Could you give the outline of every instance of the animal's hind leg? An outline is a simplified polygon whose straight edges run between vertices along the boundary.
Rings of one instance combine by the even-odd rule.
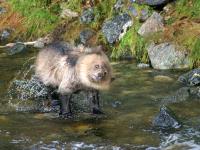
[[[100,110],[99,95],[99,91],[97,90],[90,90],[89,92],[88,90],[87,97],[88,101],[89,100],[92,113],[95,114],[102,114],[104,113]]]
[[[72,114],[70,106],[70,103],[72,95],[70,94],[68,95],[60,95],[61,104],[60,109],[60,116],[64,118],[71,118]]]

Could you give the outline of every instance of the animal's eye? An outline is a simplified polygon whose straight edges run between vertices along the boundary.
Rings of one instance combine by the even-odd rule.
[[[99,65],[95,65],[95,68],[98,69],[99,67]]]

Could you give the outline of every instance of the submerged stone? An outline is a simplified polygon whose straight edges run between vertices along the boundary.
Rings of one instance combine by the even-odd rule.
[[[163,105],[160,109],[160,111],[155,117],[152,122],[154,127],[157,127],[161,129],[177,129],[181,127],[181,124],[179,123],[174,115],[170,109],[164,106]]]
[[[113,18],[112,19],[105,22],[104,23],[102,29],[102,31],[107,40],[110,44],[112,44],[119,40],[123,37],[126,32],[128,28],[128,27],[132,26],[133,22],[131,18],[127,13],[122,13],[124,14],[121,14]]]
[[[194,69],[182,75],[178,78],[178,81],[190,86],[196,86],[200,85],[200,68],[195,68],[197,69]]]
[[[158,45],[152,44],[147,48],[148,53],[151,63],[152,67],[156,69],[178,69],[189,68],[189,60],[187,54],[188,53],[184,50],[177,50],[176,46],[172,44],[168,43],[162,43]]]
[[[27,46],[26,48],[26,45],[20,42],[15,43],[10,49],[9,47],[7,51],[8,55],[13,55],[21,52],[26,50]]]
[[[179,89],[179,91],[178,89],[174,95],[168,96],[161,99],[161,104],[166,104],[177,103],[182,102],[188,100],[188,99],[190,95],[190,91],[189,87],[183,87]]]
[[[142,63],[138,63],[140,64],[137,64],[137,67],[141,69],[145,68],[149,68],[151,66],[148,64]]]
[[[85,24],[91,23],[94,19],[95,18],[94,14],[94,10],[91,8],[87,8],[89,9],[84,10],[80,18],[80,21],[83,23],[87,23]]]

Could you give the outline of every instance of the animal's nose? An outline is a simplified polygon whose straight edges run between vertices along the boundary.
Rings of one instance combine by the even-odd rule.
[[[103,74],[101,73],[99,73],[97,74],[99,78],[102,78],[103,76]]]

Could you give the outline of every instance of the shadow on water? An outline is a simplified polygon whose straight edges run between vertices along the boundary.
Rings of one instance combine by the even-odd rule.
[[[188,101],[170,106],[183,123],[183,128],[175,132],[163,133],[152,128],[152,119],[159,110],[159,103],[158,98],[170,95],[182,86],[177,82],[177,78],[184,72],[178,71],[161,71],[150,69],[138,69],[135,62],[113,62],[114,73],[116,80],[112,83],[112,87],[109,91],[101,93],[103,109],[106,115],[102,117],[96,117],[86,113],[79,113],[77,117],[73,120],[60,120],[55,113],[16,112],[9,104],[9,99],[5,97],[11,82],[16,79],[22,79],[29,74],[29,70],[34,61],[34,57],[37,53],[34,49],[20,55],[8,56],[2,53],[0,56],[0,93],[1,97],[0,102],[0,149],[50,149],[52,148],[57,149],[116,149],[144,149],[150,147],[177,149],[186,148],[188,145],[199,148],[200,140],[200,118],[199,101]],[[22,69],[27,71],[22,73]],[[18,99],[17,101],[22,101]],[[175,145],[175,143],[180,143]]]

